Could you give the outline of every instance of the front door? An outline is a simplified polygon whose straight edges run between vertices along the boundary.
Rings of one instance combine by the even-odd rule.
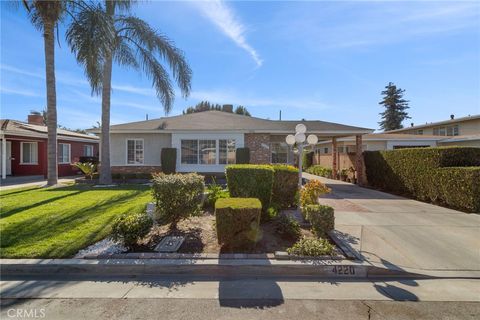
[[[11,175],[11,141],[7,141],[6,144],[6,175]],[[2,148],[0,146],[0,177],[1,175],[1,171],[3,167],[3,165],[1,165],[1,162],[3,158],[2,152]]]

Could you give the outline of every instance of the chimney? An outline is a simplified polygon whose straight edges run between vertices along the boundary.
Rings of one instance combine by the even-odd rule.
[[[222,111],[233,113],[233,105],[231,104],[224,104],[222,109],[224,110]]]
[[[451,114],[450,117],[451,120],[453,120],[455,116],[453,115],[455,114]]]
[[[43,115],[38,112],[31,112],[28,116],[28,124],[45,126],[44,125],[44,120]]]

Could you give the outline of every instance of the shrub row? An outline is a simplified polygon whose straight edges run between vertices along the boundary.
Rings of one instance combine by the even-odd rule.
[[[298,169],[290,165],[274,164],[272,166],[274,170],[274,179],[272,193],[272,203],[277,206],[281,208],[287,208],[296,204],[295,196],[298,190]]]
[[[480,167],[468,167],[472,166],[480,166],[480,148],[456,147],[441,147],[439,148],[422,148],[381,151],[366,151],[364,155],[367,179],[371,186],[388,191],[408,195],[424,201],[429,201],[469,212],[480,212],[479,173]]]
[[[319,165],[314,165],[306,169],[306,172],[311,174],[328,178],[332,178],[332,169],[330,168],[323,167]]]
[[[215,204],[215,210],[216,226],[218,243],[228,248],[235,247],[243,248],[252,246],[258,241],[260,228],[259,228],[262,206],[260,201],[255,198],[224,198],[218,200]]]

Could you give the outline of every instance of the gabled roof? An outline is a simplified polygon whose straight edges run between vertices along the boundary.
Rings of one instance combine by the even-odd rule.
[[[433,122],[421,125],[412,126],[400,129],[386,131],[383,133],[397,133],[412,130],[426,128],[428,128],[441,125],[447,125],[467,121],[480,119],[480,114],[476,115],[471,115],[464,117],[453,119],[446,120],[437,122]]]
[[[146,131],[150,132],[155,131],[164,132],[187,131],[229,131],[252,132],[281,133],[293,133],[297,124],[302,123],[307,126],[308,132],[315,133],[330,133],[361,134],[373,132],[373,129],[358,127],[323,121],[289,121],[271,120],[252,117],[225,112],[212,110],[213,111],[207,111],[175,116],[116,125],[110,127],[110,133],[130,131],[139,132]],[[92,129],[88,131],[98,133],[100,129]]]
[[[13,135],[30,137],[47,138],[48,130],[46,126],[30,124],[15,120],[5,119],[0,119],[0,127],[3,134],[9,135]],[[57,129],[57,135],[59,139],[73,140],[78,139],[85,139],[92,140],[92,142],[96,142],[100,139],[96,136],[90,135],[62,129]]]

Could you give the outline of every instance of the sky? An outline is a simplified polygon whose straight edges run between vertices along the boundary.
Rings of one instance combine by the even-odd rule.
[[[145,20],[154,28],[171,39],[185,54],[193,73],[191,95],[183,99],[178,88],[173,110],[168,115],[181,114],[182,110],[203,100],[221,104],[243,105],[256,117],[278,119],[280,109],[283,119],[321,120],[378,129],[381,92],[390,81],[405,90],[405,98],[410,101],[409,113],[412,118],[404,122],[405,126],[445,120],[453,113],[457,117],[480,113],[480,2],[444,1],[311,1],[307,2],[265,1],[139,1],[130,12]],[[22,7],[15,9],[1,2],[0,89],[1,117],[25,121],[30,110],[42,110],[46,105],[43,41],[41,33],[31,25]],[[56,67],[58,123],[71,129],[93,127],[101,117],[101,97],[92,96],[88,82],[65,41],[65,25],[59,27],[59,42],[56,46]],[[113,65],[111,124],[143,120],[148,115],[150,119],[165,116],[162,105],[156,96],[150,78],[136,71]]]

